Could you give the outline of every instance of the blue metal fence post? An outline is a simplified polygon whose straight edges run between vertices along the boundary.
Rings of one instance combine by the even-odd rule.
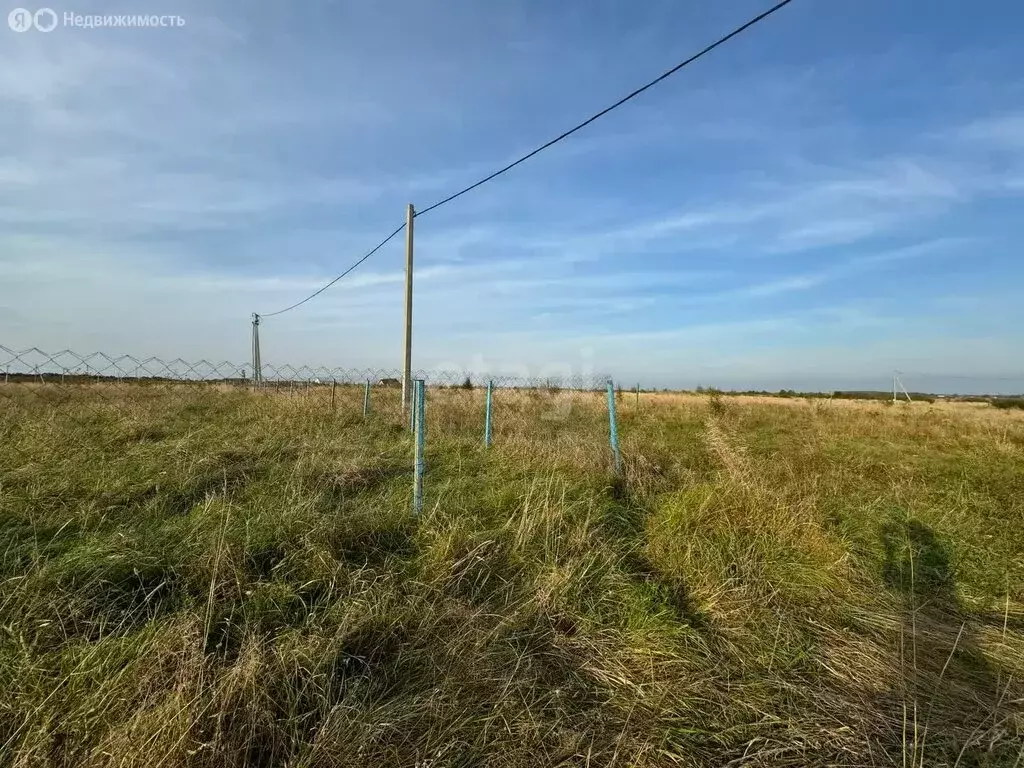
[[[426,395],[426,381],[421,378],[420,393],[419,418],[423,421],[420,426],[419,435],[421,442],[425,441],[426,429],[425,409]]]
[[[423,478],[425,466],[425,383],[422,379],[415,381],[414,385],[413,407],[415,430],[414,468],[413,511],[414,515],[418,517],[422,514],[423,498]]]
[[[368,415],[369,411],[370,393],[370,381],[366,380],[364,387],[363,412],[364,420]]]
[[[609,418],[610,430],[610,442],[613,455],[616,475],[621,472],[621,460],[617,430],[615,403],[615,395],[613,382],[610,378],[607,383],[607,394]]]
[[[485,429],[484,442],[487,448],[491,447],[492,437],[492,399],[493,381],[488,381],[486,393]]]
[[[413,390],[411,394],[412,399],[411,406],[409,409],[410,413],[410,423],[409,425],[410,431],[415,437],[416,413],[416,403],[417,403],[415,385],[416,380],[412,380]]]

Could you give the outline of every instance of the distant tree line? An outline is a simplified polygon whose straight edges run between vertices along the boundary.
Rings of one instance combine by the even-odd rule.
[[[1001,397],[990,400],[992,406],[1003,409],[1009,409],[1014,408],[1024,410],[1024,397]]]

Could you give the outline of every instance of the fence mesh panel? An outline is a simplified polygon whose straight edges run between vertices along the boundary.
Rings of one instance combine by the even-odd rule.
[[[243,397],[269,403],[286,401],[346,417],[386,419],[407,426],[408,411],[403,413],[401,371],[264,364],[256,376],[252,366],[224,361],[143,358],[127,355],[115,356],[102,353],[82,354],[66,349],[52,354],[37,348],[16,351],[0,345],[0,404],[25,407],[56,407],[76,403],[127,403],[159,400],[170,402],[223,397]],[[518,435],[529,429],[532,433],[553,436],[560,431],[603,423],[607,376],[567,376],[529,377],[475,375],[460,371],[413,371],[412,379],[422,379],[426,384],[427,427],[433,435],[455,435],[483,439],[488,382],[492,388],[492,433],[495,440]]]

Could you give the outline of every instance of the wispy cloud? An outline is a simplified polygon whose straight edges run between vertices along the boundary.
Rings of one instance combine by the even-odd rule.
[[[969,141],[976,142],[983,147],[1016,150],[1024,150],[1024,112],[1017,112],[983,118],[969,123],[955,131],[954,135]]]

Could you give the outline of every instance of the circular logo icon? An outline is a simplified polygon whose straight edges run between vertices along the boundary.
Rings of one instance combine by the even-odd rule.
[[[42,32],[50,32],[56,27],[58,22],[57,15],[51,8],[41,8],[35,12],[33,19],[35,27]]]
[[[33,14],[29,11],[23,8],[16,8],[8,13],[8,23],[10,28],[17,32],[23,32],[27,31],[33,27]]]

